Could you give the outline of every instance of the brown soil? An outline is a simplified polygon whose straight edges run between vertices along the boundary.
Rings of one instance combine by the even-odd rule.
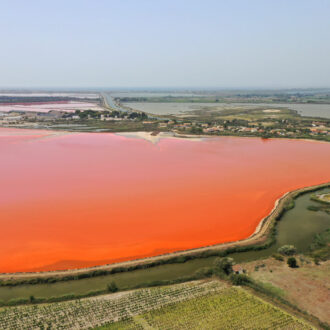
[[[248,274],[253,278],[264,283],[268,283],[277,288],[282,292],[284,298],[302,310],[317,317],[323,322],[330,323],[329,303],[330,301],[330,260],[318,265],[316,265],[306,257],[302,256],[300,260],[299,256],[295,258],[298,260],[299,268],[289,268],[286,261],[278,261],[272,258],[242,264],[243,268],[247,270]],[[259,264],[258,270],[255,269]],[[259,266],[264,264],[263,268]]]

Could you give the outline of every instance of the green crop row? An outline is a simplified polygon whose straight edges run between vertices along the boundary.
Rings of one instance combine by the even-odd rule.
[[[175,329],[179,330],[184,329],[272,329],[276,328],[299,329],[311,329],[313,328],[301,320],[266,302],[254,296],[241,288],[228,288],[220,292],[212,292],[207,295],[168,305],[155,309],[143,314],[128,318],[119,322],[110,324],[99,329],[141,329],[145,328],[164,329]]]
[[[133,291],[122,292],[64,302],[10,307],[0,308],[0,329],[64,329],[77,328],[81,329],[90,328],[100,325],[126,319],[132,315],[137,315],[163,306],[175,302],[182,301],[210,293],[211,292],[218,292],[224,288],[224,285],[217,281],[210,281],[206,282],[197,281],[178,285],[145,289],[140,289]]]

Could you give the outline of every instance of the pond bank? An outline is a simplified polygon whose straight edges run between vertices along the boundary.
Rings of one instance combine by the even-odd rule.
[[[261,220],[254,233],[249,237],[240,241],[226,243],[183,251],[175,252],[158,256],[135,260],[87,268],[75,269],[59,271],[54,271],[30,273],[20,273],[0,274],[0,281],[8,280],[13,281],[34,278],[45,278],[49,277],[53,278],[66,277],[70,280],[75,276],[81,276],[83,279],[83,274],[89,274],[94,272],[97,277],[97,272],[100,276],[109,273],[119,273],[158,266],[161,265],[182,262],[182,258],[186,258],[184,261],[193,259],[204,258],[215,255],[222,251],[230,249],[235,252],[235,249],[240,249],[238,254],[249,250],[254,250],[255,245],[267,242],[269,246],[273,243],[272,231],[277,220],[281,218],[285,212],[294,206],[293,200],[299,196],[308,192],[312,192],[323,188],[330,187],[330,182],[303,188],[285,194],[275,202],[275,205],[270,214]],[[262,245],[257,250],[266,249]]]
[[[76,277],[57,278],[57,282],[54,277],[48,277],[49,283],[38,282],[48,278],[31,278],[32,282],[13,286],[0,286],[0,302],[6,303],[13,303],[19,299],[28,299],[32,295],[36,298],[58,301],[93,295],[105,293],[107,285],[112,282],[115,282],[120,290],[128,290],[140,287],[157,286],[166,284],[177,283],[190,280],[199,275],[211,267],[213,267],[213,262],[217,255],[209,256],[202,257],[193,259],[187,261],[183,258],[172,259],[172,263],[162,264],[152,267],[141,268],[134,270],[102,275],[102,272],[95,272],[95,277],[83,277],[89,273],[82,273]],[[308,247],[311,243],[315,234],[319,233],[330,226],[330,216],[324,212],[314,212],[310,211],[305,207],[314,202],[310,200],[312,191],[296,198],[295,207],[291,209],[283,214],[280,221],[276,221],[276,242],[265,249],[257,250],[251,250],[244,252],[239,252],[228,254],[238,263],[266,258],[272,255],[277,249],[277,247],[287,244],[292,244],[296,246],[299,254],[308,251]],[[322,190],[330,191],[329,187]],[[21,281],[31,281],[27,278]]]

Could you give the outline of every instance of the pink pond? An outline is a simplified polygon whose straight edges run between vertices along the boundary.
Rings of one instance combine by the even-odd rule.
[[[0,272],[10,272],[34,270],[51,270],[91,266],[161,254],[178,250],[188,249],[246,238],[254,232],[261,219],[270,212],[278,198],[288,191],[302,187],[330,181],[330,143],[274,139],[220,137],[196,141],[183,139],[165,138],[154,144],[146,140],[105,133],[75,133],[69,134],[47,131],[8,129],[0,128],[0,167],[1,179],[0,202]]]
[[[55,111],[75,112],[73,111],[77,110],[104,110],[95,103],[84,102],[68,101],[59,101],[55,102],[53,101],[51,102],[44,102],[22,103],[14,103],[8,104],[10,103],[4,104],[5,103],[0,104],[0,112],[19,111],[44,112]]]

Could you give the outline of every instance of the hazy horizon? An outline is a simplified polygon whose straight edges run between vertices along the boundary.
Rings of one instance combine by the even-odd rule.
[[[212,0],[198,1],[152,1],[148,0],[134,1],[115,1],[61,0],[54,2],[13,0],[0,3],[0,32],[1,40],[0,65],[0,89],[149,89],[205,89],[224,90],[325,89],[330,88],[330,2],[323,0],[310,1],[302,0],[285,1],[281,0],[272,1],[252,0],[216,1]]]
[[[58,86],[25,86],[27,87],[14,86],[10,87],[0,86],[0,92],[4,93],[7,92],[38,92],[36,91],[45,92],[64,92],[75,91],[88,92],[86,91],[95,92],[165,92],[182,92],[186,91],[199,92],[197,91],[206,92],[248,92],[287,92],[316,92],[314,91],[326,92],[330,92],[330,87],[297,87],[279,88],[247,87],[229,88],[212,86],[214,87],[196,86],[159,86],[123,87],[117,86],[101,87],[85,86],[81,87],[75,86],[66,86],[62,87]]]

